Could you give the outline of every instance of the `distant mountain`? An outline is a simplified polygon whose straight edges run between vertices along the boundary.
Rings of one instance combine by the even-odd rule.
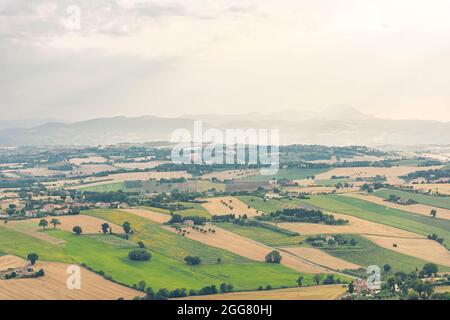
[[[45,124],[45,123],[59,121],[60,123],[60,120],[42,118],[44,119],[35,119],[32,118],[28,119],[23,119],[17,120],[19,119],[7,120],[0,120],[0,130],[4,129],[17,128],[29,128]]]
[[[352,107],[339,105],[330,107],[318,112],[295,111],[291,110],[268,114],[253,113],[234,115],[188,115],[178,118],[165,118],[149,116],[132,118],[124,117],[102,118],[67,124],[56,122],[52,122],[30,128],[12,128],[0,130],[0,145],[14,146],[23,145],[89,145],[112,144],[124,142],[144,142],[169,140],[173,131],[177,129],[186,129],[193,132],[194,120],[203,120],[205,129],[212,127],[222,129],[246,129],[250,128],[261,129],[276,128],[280,130],[280,142],[284,144],[363,145],[373,146],[388,145],[448,144],[450,140],[450,122],[411,120],[392,120],[380,119],[360,112]]]

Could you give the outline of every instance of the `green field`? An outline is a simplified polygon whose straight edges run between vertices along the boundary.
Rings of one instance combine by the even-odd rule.
[[[259,242],[269,246],[276,247],[295,245],[297,245],[301,242],[307,237],[304,236],[291,236],[267,229],[262,227],[250,226],[241,226],[236,224],[228,223],[216,223],[217,226],[242,236]]]
[[[342,178],[343,179],[340,178],[336,179],[323,179],[315,180],[316,185],[321,186],[329,186],[334,187],[336,184],[341,183],[348,183],[350,184],[357,181],[357,179],[351,179],[353,178],[348,179]]]
[[[312,196],[307,200],[299,200],[302,202],[316,206],[326,210],[342,213],[354,216],[374,222],[392,226],[397,228],[406,230],[426,236],[433,233],[437,234],[445,240],[444,245],[450,245],[450,221],[426,216],[418,215],[412,213],[399,210],[368,202],[363,200],[337,195],[327,195],[325,196]]]
[[[193,216],[198,216],[202,217],[209,218],[211,217],[210,213],[200,204],[199,203],[185,202],[181,202],[179,203],[187,207],[192,207],[192,208],[184,210],[175,211],[172,213],[178,214],[184,217]],[[153,207],[145,206],[141,207],[141,208],[150,210],[151,211],[162,213],[170,215],[171,211],[166,209]]]
[[[274,180],[284,179],[295,180],[300,180],[305,179],[308,177],[316,175],[330,170],[329,168],[317,169],[304,169],[298,168],[300,169],[280,169],[276,175],[262,175],[254,176],[246,178],[246,180],[261,180],[259,181]]]
[[[89,192],[109,192],[126,191],[127,189],[124,182],[113,182],[115,183],[101,185],[93,186],[89,186],[83,187],[79,189],[80,191]]]
[[[132,285],[142,280],[155,289],[164,287],[170,289],[181,288],[198,289],[204,286],[214,284],[218,285],[223,282],[232,283],[237,290],[253,290],[260,286],[271,285],[275,288],[285,286],[295,286],[295,281],[298,276],[297,272],[280,265],[252,262],[246,259],[224,251],[206,246],[161,229],[164,234],[160,233],[155,234],[155,229],[144,230],[136,221],[127,217],[136,231],[130,242],[112,235],[83,235],[79,236],[60,230],[49,229],[45,232],[51,236],[65,241],[65,245],[54,245],[10,229],[0,227],[0,252],[17,255],[25,258],[29,252],[35,252],[39,254],[41,260],[74,263],[84,263],[96,271],[101,271],[115,280],[128,285]],[[146,243],[146,247],[153,255],[152,260],[148,262],[131,262],[127,257],[128,252],[138,247],[134,242],[138,236]],[[204,262],[199,266],[188,266],[180,260],[187,253],[200,256]],[[223,260],[220,264],[212,260],[219,257]],[[305,275],[305,279],[311,279],[310,275]],[[156,239],[150,239],[154,234]],[[151,230],[151,234],[145,234]]]
[[[303,202],[298,199],[278,199],[280,200],[274,199],[270,199],[266,200],[262,198],[254,196],[238,196],[237,198],[244,202],[246,204],[262,212],[269,213],[282,210],[288,208],[298,207],[302,207],[310,209],[318,209],[310,205]]]
[[[413,271],[417,268],[421,270],[426,261],[383,248],[363,237],[358,235],[341,235],[345,238],[349,240],[353,238],[357,241],[357,245],[353,248],[351,247],[347,247],[343,249],[323,249],[323,251],[338,258],[360,265],[365,268],[371,265],[378,265],[382,269],[385,264],[389,264],[393,268],[393,272],[400,271],[408,272]],[[450,267],[439,266],[439,271],[449,271]]]
[[[387,200],[391,194],[395,195],[407,200],[410,199],[414,200],[419,203],[432,206],[448,209],[450,209],[450,197],[427,195],[411,192],[392,189],[381,189],[374,192],[375,196],[381,197]]]

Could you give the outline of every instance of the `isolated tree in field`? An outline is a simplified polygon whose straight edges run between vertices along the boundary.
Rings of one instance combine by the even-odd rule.
[[[316,284],[319,285],[322,278],[323,277],[319,274],[315,274],[317,275],[314,275],[313,279]]]
[[[101,227],[103,234],[105,234],[106,235],[109,231],[110,227],[108,223],[103,223],[101,226]]]
[[[27,257],[28,260],[30,261],[31,265],[34,265],[39,258],[38,254],[34,253],[29,253]]]
[[[303,276],[300,275],[297,280],[298,287],[301,287],[302,285],[303,280]]]
[[[77,235],[83,234],[82,233],[82,228],[80,226],[77,226],[73,227],[72,231]]]
[[[383,266],[383,270],[386,272],[389,272],[390,271],[392,267],[388,264],[386,264]]]
[[[128,256],[130,260],[137,261],[149,261],[152,257],[151,253],[147,251],[143,250],[133,250],[129,252]]]
[[[61,225],[61,223],[58,219],[54,218],[53,219],[52,218],[50,222],[53,226],[55,230],[57,225]]]
[[[43,228],[44,231],[45,229],[48,225],[48,221],[46,219],[42,219],[40,220],[38,225]]]
[[[145,248],[145,243],[144,245],[143,241],[138,241],[138,245],[141,249]]]
[[[201,263],[201,259],[200,258],[195,256],[196,257],[192,256],[188,256],[184,258],[184,261],[189,265],[197,265]]]
[[[131,226],[129,222],[124,222],[122,226],[125,233],[126,240],[127,239],[128,239],[131,232]]]
[[[436,219],[437,211],[438,210],[432,209],[430,213],[430,214],[434,219],[435,217]]]
[[[432,263],[426,263],[423,267],[423,271],[424,275],[429,276],[433,275],[434,274],[438,273],[438,266],[436,264]]]
[[[279,252],[277,251],[273,251],[266,255],[265,260],[268,263],[275,263],[279,264],[280,263],[282,258]]]

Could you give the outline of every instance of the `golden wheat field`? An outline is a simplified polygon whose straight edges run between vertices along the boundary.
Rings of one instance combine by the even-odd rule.
[[[201,199],[207,201],[206,203],[202,203],[202,206],[213,216],[218,215],[222,215],[235,214],[237,218],[237,216],[247,215],[249,217],[259,216],[261,212],[251,207],[250,207],[240,200],[234,197],[216,197],[218,198],[213,198]]]
[[[106,280],[101,276],[80,267],[81,271],[81,288],[72,290],[68,289],[66,283],[69,275],[67,271],[69,264],[49,262],[38,262],[34,268],[35,270],[44,269],[45,275],[42,277],[34,279],[24,279],[0,280],[0,300],[115,300],[119,298],[130,299],[143,294],[137,291]],[[0,267],[5,264],[3,260],[8,261],[12,260],[18,262],[10,267],[24,266],[28,263],[19,258],[11,258],[10,255],[5,257],[0,257]]]
[[[166,214],[155,212],[147,209],[141,208],[132,208],[128,209],[121,209],[121,212],[122,211],[136,215],[147,219],[157,223],[162,223],[160,224],[167,222],[171,219],[171,216]]]
[[[59,216],[54,218],[58,219],[61,223],[61,225],[57,225],[56,228],[71,232],[72,232],[73,227],[78,226],[82,227],[83,234],[98,234],[102,232],[101,225],[107,222],[112,229],[112,232],[121,233],[122,231],[122,227],[110,222],[95,217],[79,214],[81,215]],[[23,224],[33,224],[36,226],[33,228],[28,228],[30,232],[34,232],[43,233],[38,225],[41,218],[36,218],[32,219],[20,221],[10,221],[7,225],[13,226]],[[53,217],[48,217],[44,219],[46,219],[49,224],[47,228],[54,228],[50,223]]]
[[[208,180],[215,178],[222,181],[226,180],[239,179],[243,179],[248,177],[260,175],[260,169],[244,169],[240,170],[231,170],[215,172],[205,174],[200,178]]]
[[[335,257],[328,254],[318,249],[313,248],[301,247],[286,247],[282,249],[291,253],[315,264],[329,268],[334,270],[357,269],[361,268],[361,266],[346,261]]]
[[[238,292],[204,296],[195,296],[179,299],[182,300],[334,300],[338,299],[345,294],[346,290],[345,286],[341,285],[320,285],[322,286],[307,287],[283,289],[264,291]]]
[[[78,165],[87,164],[97,163],[99,164],[107,162],[107,159],[103,157],[99,156],[88,156],[90,157],[82,158],[73,158],[69,159],[69,162],[74,165]]]
[[[450,195],[450,183],[443,183],[429,184],[423,183],[425,184],[410,184],[409,186],[414,188],[414,189],[423,191],[424,192],[438,193],[441,194]]]

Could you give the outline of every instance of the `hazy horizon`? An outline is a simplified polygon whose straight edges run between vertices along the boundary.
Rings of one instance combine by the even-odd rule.
[[[273,0],[221,0],[164,1],[122,0],[36,1],[0,0],[0,96],[1,120],[46,118],[77,121],[101,117],[126,116],[130,117],[145,116],[177,117],[186,114],[236,114],[255,113],[268,114],[287,110],[316,111],[334,105],[349,105],[366,114],[385,119],[408,119],[450,121],[450,92],[448,88],[450,73],[450,21],[447,17],[450,2],[442,0],[426,2],[415,0],[381,1],[355,0],[284,1],[283,5]],[[79,28],[75,24],[72,4],[80,10]]]

